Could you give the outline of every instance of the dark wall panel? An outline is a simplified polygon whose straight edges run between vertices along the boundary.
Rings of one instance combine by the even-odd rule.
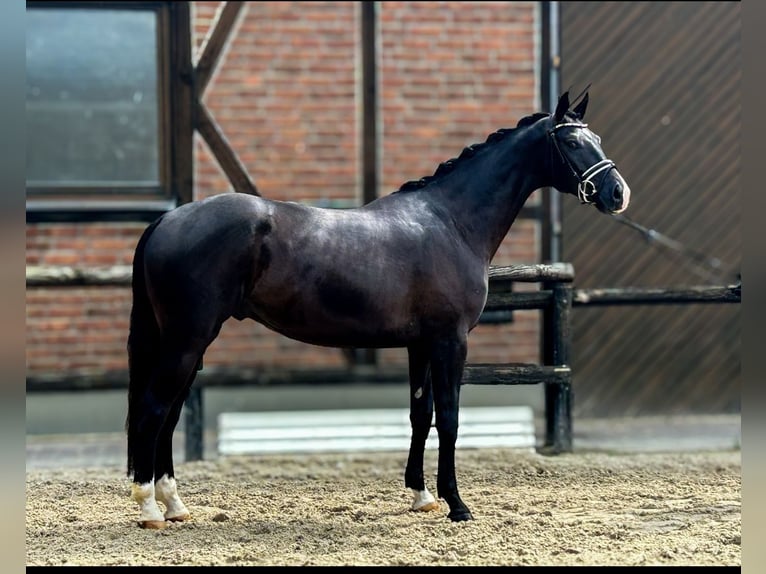
[[[626,216],[722,263],[718,273],[706,275],[671,251],[660,249],[638,232],[566,196],[563,200],[563,259],[574,263],[577,287],[666,286],[725,284],[735,281],[741,262],[740,203],[740,162],[741,4],[733,2],[562,2],[561,7],[561,86],[575,94],[592,82],[586,122],[602,137],[605,154],[616,162],[632,189],[632,201]],[[575,414],[581,416],[610,415],[738,412],[740,407],[739,305],[699,305],[581,308],[574,310],[573,366],[575,375]]]

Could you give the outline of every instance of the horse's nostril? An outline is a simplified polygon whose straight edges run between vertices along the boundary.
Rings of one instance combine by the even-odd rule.
[[[621,202],[623,197],[623,189],[621,185],[622,184],[617,183],[614,188],[613,193],[613,198],[615,202]]]

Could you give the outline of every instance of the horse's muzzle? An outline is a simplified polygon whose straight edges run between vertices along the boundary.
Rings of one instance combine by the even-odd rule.
[[[626,210],[629,204],[631,192],[630,188],[620,174],[613,169],[611,181],[604,182],[603,186],[594,203],[599,210],[605,213],[617,214]]]

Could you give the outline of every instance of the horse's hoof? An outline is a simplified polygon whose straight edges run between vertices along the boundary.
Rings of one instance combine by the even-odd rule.
[[[412,511],[423,512],[435,511],[440,509],[440,504],[436,501],[432,501],[417,507],[413,506],[411,509]]]
[[[464,521],[473,520],[472,514],[467,510],[459,510],[448,513],[448,518],[454,522],[459,522]]]
[[[543,456],[553,456],[557,455],[562,454],[563,450],[560,448],[553,445],[545,445],[537,448],[537,453]]]
[[[147,520],[145,521],[139,521],[138,524],[141,528],[146,529],[154,529],[158,530],[166,528],[170,525],[167,521],[151,520]]]
[[[185,513],[180,515],[174,516],[165,516],[166,521],[175,522],[180,522],[187,521],[191,519],[191,515],[189,513]]]

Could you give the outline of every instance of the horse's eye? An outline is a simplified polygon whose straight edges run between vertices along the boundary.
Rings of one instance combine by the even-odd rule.
[[[576,149],[578,146],[578,145],[577,141],[573,140],[567,140],[566,143],[567,146],[572,149]]]

